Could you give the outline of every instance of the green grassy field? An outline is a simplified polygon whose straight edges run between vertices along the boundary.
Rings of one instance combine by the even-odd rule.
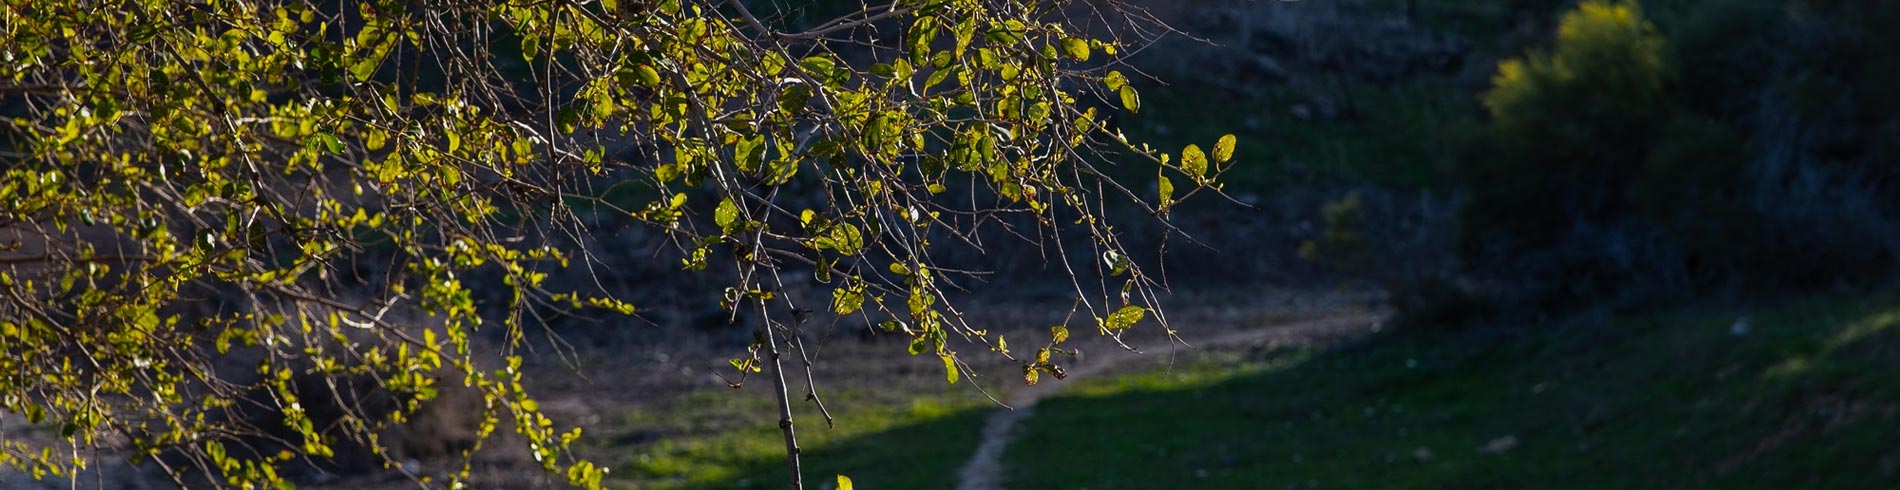
[[[1900,431],[1900,370],[1900,307],[1887,295],[1856,300],[1816,299],[1747,311],[1694,311],[1437,334],[1399,332],[1322,352],[1289,350],[1211,355],[1170,373],[1148,373],[1085,382],[1067,395],[1045,401],[1009,452],[1014,488],[1344,488],[1893,488],[1900,483]],[[1734,333],[1741,317],[1747,317],[1745,333]]]

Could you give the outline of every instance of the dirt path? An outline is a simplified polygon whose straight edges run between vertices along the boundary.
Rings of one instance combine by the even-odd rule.
[[[1009,399],[1010,409],[997,409],[987,419],[978,445],[972,457],[959,471],[957,490],[987,490],[1000,489],[1004,476],[1003,456],[1017,426],[1032,415],[1035,407],[1041,399],[1059,392],[1064,385],[1099,374],[1112,368],[1125,365],[1143,355],[1116,348],[1096,348],[1086,362],[1068,370],[1068,378],[1062,382],[1047,382],[1015,391]],[[1382,318],[1378,315],[1359,314],[1314,319],[1230,332],[1190,343],[1196,349],[1208,349],[1271,342],[1287,345],[1303,345],[1363,332]]]

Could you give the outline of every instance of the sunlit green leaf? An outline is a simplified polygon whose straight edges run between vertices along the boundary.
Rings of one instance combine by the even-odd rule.
[[[731,198],[727,198],[720,201],[716,208],[714,218],[716,224],[727,233],[735,232],[739,221],[739,210],[737,206]]]
[[[1112,92],[1118,92],[1123,88],[1127,86],[1127,80],[1121,72],[1114,70],[1110,70],[1106,75],[1104,79],[1105,86]]]
[[[1025,24],[1019,20],[1011,19],[999,25],[995,25],[988,30],[985,35],[987,40],[993,43],[1002,44],[1013,44],[1019,42],[1027,29]]]
[[[1197,181],[1205,177],[1208,167],[1207,157],[1197,145],[1189,144],[1183,150],[1181,154],[1181,162],[1182,170]]]
[[[1236,137],[1232,134],[1226,134],[1219,138],[1213,150],[1214,162],[1224,164],[1230,161],[1233,157],[1236,145]]]
[[[946,374],[946,378],[949,384],[955,384],[959,378],[959,373],[953,356],[947,355],[939,355],[944,365]]]
[[[1124,330],[1132,327],[1146,316],[1146,310],[1141,307],[1133,305],[1127,305],[1110,314],[1103,322],[1103,327],[1111,331],[1115,331]]]
[[[855,313],[863,306],[863,291],[861,286],[835,288],[833,292],[832,311],[838,315],[849,315]]]
[[[1065,38],[1062,42],[1063,49],[1066,55],[1071,59],[1078,62],[1085,62],[1089,60],[1091,52],[1089,44],[1086,40],[1070,37],[1072,38]]]
[[[1158,205],[1162,210],[1170,207],[1174,202],[1173,198],[1175,190],[1171,181],[1167,176],[1158,177],[1159,201]]]

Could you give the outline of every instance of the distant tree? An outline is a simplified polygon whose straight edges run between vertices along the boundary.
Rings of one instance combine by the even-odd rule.
[[[479,436],[512,427],[541,465],[578,487],[599,488],[605,470],[567,450],[579,433],[543,416],[521,376],[519,350],[535,315],[573,309],[635,314],[624,291],[556,290],[547,274],[617,251],[583,248],[596,213],[636,219],[671,237],[687,270],[724,260],[739,273],[720,306],[759,318],[757,340],[732,366],[742,373],[768,372],[774,383],[795,487],[800,473],[782,355],[803,355],[798,311],[874,315],[912,339],[911,353],[941,357],[951,383],[967,368],[952,338],[1019,360],[1027,383],[1056,368],[1047,357],[1013,354],[999,336],[962,322],[944,295],[945,284],[967,273],[932,261],[933,237],[968,236],[1014,215],[1032,217],[1057,257],[1083,257],[1113,287],[1076,287],[1104,335],[1117,336],[1150,315],[1160,280],[1132,260],[1104,212],[1114,199],[1163,218],[1174,201],[1207,190],[1232,157],[1233,138],[1173,155],[1125,139],[1087,99],[1136,111],[1141,99],[1118,59],[1166,27],[1117,1],[913,0],[873,4],[828,21],[795,28],[744,0],[563,0],[518,2],[80,0],[7,4],[0,19],[0,408],[60,433],[57,448],[0,438],[0,462],[38,475],[71,475],[99,448],[157,462],[182,483],[192,473],[218,487],[284,486],[283,468],[327,457],[346,442],[382,451],[377,436],[450,384],[472,387],[483,399]],[[1109,151],[1141,158],[1159,167],[1161,196],[1138,196],[1097,167]],[[792,304],[781,269],[806,266],[834,293],[828,305]],[[281,413],[281,427],[248,426],[237,414],[261,408]],[[470,339],[477,329],[501,329],[505,343],[491,355]],[[316,399],[343,405],[333,421],[313,422]],[[475,288],[507,288],[506,304],[477,303]],[[381,409],[361,398],[362,385],[384,394]]]

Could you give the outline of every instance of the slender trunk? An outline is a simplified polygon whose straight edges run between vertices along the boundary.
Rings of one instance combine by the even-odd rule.
[[[795,490],[802,490],[803,486],[800,459],[800,450],[796,440],[790,402],[785,375],[781,361],[781,355],[775,332],[770,321],[762,318],[759,328],[763,329],[770,359],[774,389],[774,394],[777,398],[780,414],[779,426],[783,434],[790,480],[790,489]]]

